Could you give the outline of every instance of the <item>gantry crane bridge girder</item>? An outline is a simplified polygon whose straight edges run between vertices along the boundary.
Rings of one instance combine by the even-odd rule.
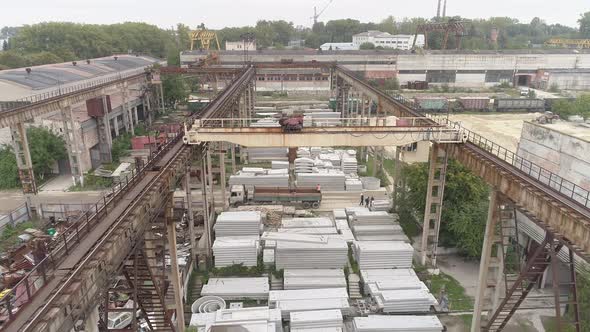
[[[465,32],[465,25],[466,21],[456,20],[450,20],[447,22],[436,22],[426,23],[418,25],[416,31],[412,48],[415,48],[418,35],[423,33],[425,37],[425,44],[424,48],[429,49],[428,38],[429,33],[434,32],[443,32],[444,35],[441,47],[443,50],[447,48],[448,44],[448,40],[451,33],[455,33],[455,41],[457,50],[461,49],[461,41],[463,36]]]
[[[28,299],[32,302],[19,311],[11,326],[26,331],[57,331],[84,316],[85,311],[101,299],[93,298],[92,294],[105,286],[92,279],[94,274],[105,276],[114,272],[132,249],[131,236],[138,236],[147,225],[148,215],[160,206],[156,203],[167,197],[161,196],[172,188],[187,168],[186,164],[190,159],[191,151],[179,138],[173,141],[150,168],[131,179],[132,186],[122,192],[121,200],[114,197],[107,200],[102,208],[96,210],[96,219],[89,215],[87,221],[69,232],[64,238],[64,244],[59,246],[61,262],[68,262],[70,267],[65,269],[42,267],[43,272],[52,272],[54,279],[48,277],[45,287]],[[434,154],[443,164],[448,157],[455,158],[485,180],[518,208],[524,211],[540,226],[552,235],[551,240],[562,243],[585,260],[589,260],[590,248],[590,204],[587,192],[564,179],[518,156],[474,133],[468,132],[465,143],[439,143],[438,148],[446,154]],[[419,118],[428,125],[458,129],[457,125],[446,120],[427,117],[417,111],[410,102],[399,96],[390,96],[372,87],[346,68],[332,65],[331,78],[335,89],[346,84],[346,89],[364,93],[378,104],[377,111],[379,115],[392,114],[400,117]],[[256,70],[251,66],[242,71],[199,115],[202,120],[231,117],[236,110],[236,105],[247,100],[250,105],[253,97],[242,98],[243,93],[251,94]],[[99,222],[93,225],[95,220],[111,220],[107,227]],[[85,246],[88,250],[75,250],[74,246]],[[112,260],[108,266],[103,263],[106,259]],[[196,146],[205,147],[209,144],[204,143]],[[96,230],[91,237],[89,231]]]
[[[220,44],[216,32],[214,31],[203,29],[192,31],[190,33],[190,41],[191,39],[190,49],[193,50],[196,48],[206,50],[206,51],[210,50],[212,46],[216,48],[216,50],[221,50]]]

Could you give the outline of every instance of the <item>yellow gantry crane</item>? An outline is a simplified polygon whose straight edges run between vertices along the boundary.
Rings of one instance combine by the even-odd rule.
[[[556,38],[552,38],[545,42],[546,46],[547,45],[562,47],[574,47],[584,49],[590,48],[590,39],[570,39]]]
[[[190,36],[191,42],[190,49],[193,51],[196,45],[198,49],[209,50],[213,41],[215,42],[216,49],[221,50],[217,35],[214,31],[202,29],[199,30],[191,31]]]

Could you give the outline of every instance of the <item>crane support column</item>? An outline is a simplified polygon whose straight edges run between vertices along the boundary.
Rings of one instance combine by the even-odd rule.
[[[75,127],[72,112],[71,105],[67,104],[62,104],[60,106],[63,123],[63,136],[65,140],[73,183],[75,185],[80,184],[83,188],[84,184],[84,178],[81,170],[80,161],[81,149],[80,144],[80,140],[77,129]]]
[[[207,177],[206,156],[201,153],[198,157],[200,161],[201,177],[201,188],[203,205],[204,223],[204,228],[205,232],[204,235],[206,238],[206,249],[207,257],[211,257],[211,252],[212,242],[210,220],[211,215],[210,213],[209,196],[207,190],[207,183],[208,175]]]
[[[477,332],[481,331],[481,316],[484,309],[484,305],[488,283],[488,279],[489,269],[493,253],[493,246],[495,242],[494,234],[496,233],[497,209],[498,192],[496,190],[492,190],[490,197],[484,240],[480,262],[479,277],[475,299],[472,323],[471,328],[471,332]]]
[[[191,183],[191,168],[190,163],[187,167],[185,178],[185,191],[186,199],[187,219],[189,226],[189,231],[191,250],[191,255],[194,262],[197,262],[197,246],[195,230],[194,223],[194,215],[192,197],[192,191],[190,181]]]
[[[16,155],[17,164],[20,180],[23,187],[23,193],[26,195],[37,193],[37,189],[33,169],[26,129],[24,123],[20,122],[15,126],[11,126],[12,139],[14,151]],[[31,200],[29,196],[27,200]]]
[[[426,265],[430,256],[430,265],[436,269],[436,256],[440,227],[445,184],[448,159],[448,154],[437,144],[433,144],[430,155],[429,168],[429,174],[423,226],[423,231],[421,247],[421,264]]]
[[[225,156],[226,152],[225,148],[225,144],[221,143],[220,150],[219,158],[220,176],[220,182],[222,205],[225,210],[229,207],[229,203],[226,197],[226,181],[225,160]]]
[[[176,319],[176,331],[183,332],[185,327],[184,312],[184,307],[182,299],[183,294],[178,267],[177,245],[176,238],[176,232],[175,221],[173,217],[173,207],[172,200],[169,200],[166,205],[166,217],[169,253],[171,262],[171,274],[173,289],[174,290]]]

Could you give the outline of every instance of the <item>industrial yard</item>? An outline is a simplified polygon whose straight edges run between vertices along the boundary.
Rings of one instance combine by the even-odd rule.
[[[541,18],[542,5],[526,9],[531,23],[505,16],[501,2],[486,10],[496,18],[462,18],[464,5],[440,0],[427,4],[435,16],[425,13],[426,4],[414,3],[399,8],[374,0],[363,5],[385,17],[358,20],[369,12],[337,0],[315,1],[313,6],[251,0],[243,8],[218,10],[212,4],[183,4],[182,12],[191,13],[191,25],[176,22],[183,14],[164,5],[149,15],[138,9],[132,14],[124,0],[118,5],[73,4],[57,22],[35,23],[53,19],[53,9],[31,5],[26,20],[8,3],[2,20],[14,25],[0,28],[0,332],[446,332],[585,332],[590,325],[590,16],[582,7],[562,6],[563,22],[553,23]],[[519,14],[519,2],[505,3]],[[233,8],[226,0],[215,6]]]

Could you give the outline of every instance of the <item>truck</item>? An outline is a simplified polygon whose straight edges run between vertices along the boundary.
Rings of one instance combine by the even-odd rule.
[[[247,190],[244,185],[233,185],[230,190],[230,196],[229,201],[230,205],[235,206],[243,204],[265,204],[278,203],[282,204],[287,203],[301,203],[304,208],[319,208],[322,197],[321,190],[318,188],[287,188],[265,187],[254,186],[253,189]]]

